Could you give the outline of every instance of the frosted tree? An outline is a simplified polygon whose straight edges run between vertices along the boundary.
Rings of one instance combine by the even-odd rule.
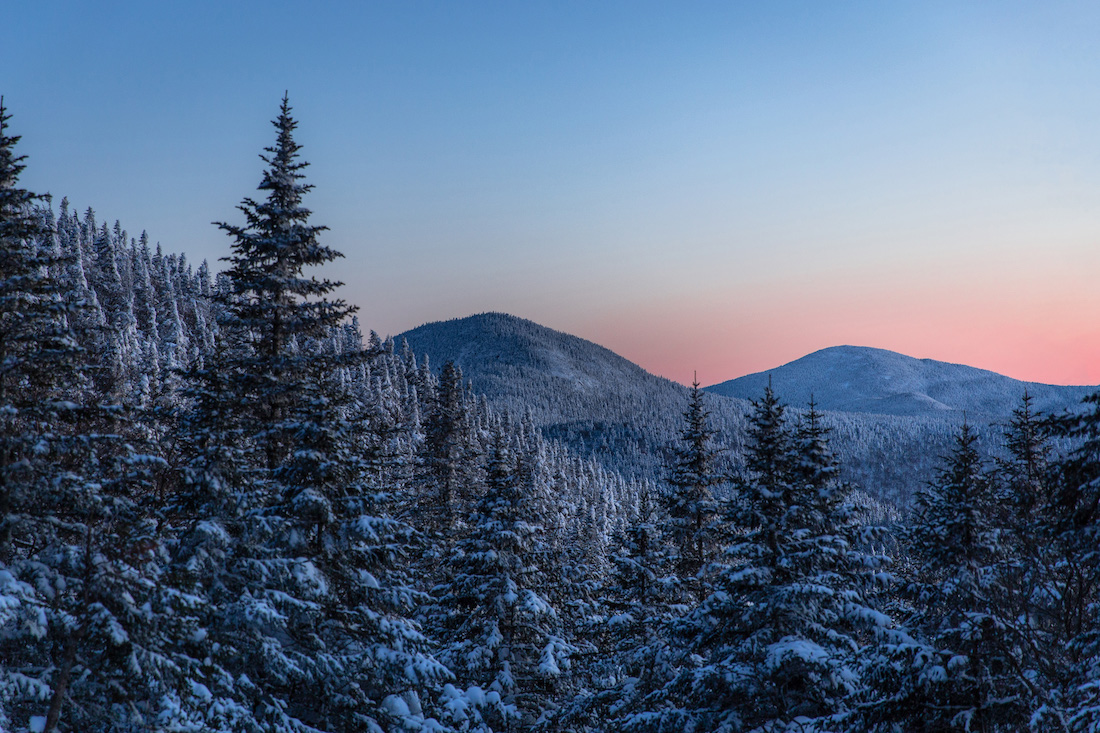
[[[67,269],[49,227],[32,207],[37,197],[17,185],[23,158],[13,153],[18,138],[7,134],[8,116],[0,100],[0,609],[0,726],[51,730],[147,724],[151,719],[151,700],[166,663],[158,648],[157,626],[148,605],[156,579],[160,543],[143,501],[148,485],[147,467],[157,461],[124,443],[126,425],[118,406],[99,404],[100,395],[90,392],[89,369],[79,345],[81,334],[69,325],[81,322],[81,305],[53,276]]]
[[[459,730],[496,731],[526,731],[539,720],[547,706],[546,689],[562,671],[559,658],[564,642],[553,633],[557,612],[540,593],[540,568],[531,561],[542,529],[536,519],[532,498],[524,492],[514,454],[498,431],[490,450],[485,490],[471,515],[469,535],[459,542],[449,568],[449,583],[440,589],[441,606],[447,609],[449,631],[441,631],[441,638],[452,639],[441,656],[457,676],[457,686],[448,687],[445,700],[449,716]]]
[[[703,395],[696,380],[692,386],[688,406],[684,413],[679,442],[675,447],[668,478],[669,489],[665,498],[668,519],[667,532],[678,553],[678,571],[690,592],[698,593],[699,588],[695,578],[709,559],[715,539],[713,523],[717,507],[711,490],[722,480],[716,471],[716,452],[713,445],[714,432],[708,422],[709,414],[703,403]]]
[[[675,568],[675,553],[666,541],[664,527],[667,518],[653,488],[646,487],[640,492],[636,519],[622,532],[618,548],[612,555],[612,569],[602,593],[602,604],[606,619],[599,652],[602,663],[595,669],[599,674],[592,682],[593,688],[574,702],[572,717],[578,720],[625,720],[648,707],[675,673],[675,660],[669,645],[667,625],[684,608],[680,603],[680,581]]]
[[[478,450],[473,438],[469,407],[461,370],[455,363],[449,361],[443,367],[424,421],[424,441],[421,460],[422,468],[417,488],[415,515],[419,516],[426,532],[436,541],[446,545],[454,534],[455,527],[471,498],[471,486],[477,479]],[[415,378],[418,374],[414,364],[408,371]]]
[[[1100,451],[1100,392],[1084,398],[1082,409],[1054,421],[1055,434],[1072,440],[1073,449],[1056,463],[1056,489],[1054,497],[1053,524],[1063,554],[1062,565],[1071,572],[1065,586],[1061,625],[1070,640],[1065,646],[1066,675],[1062,678],[1069,729],[1076,731],[1094,731],[1100,728],[1100,589]]]
[[[915,516],[906,533],[906,544],[918,570],[905,591],[914,610],[904,624],[911,634],[888,639],[868,675],[885,695],[866,709],[868,726],[876,730],[898,729],[1012,731],[1026,728],[1031,717],[1027,676],[1019,674],[1020,652],[1014,621],[1003,614],[1002,561],[1006,536],[1000,521],[995,482],[982,463],[975,436],[965,423],[956,438],[955,446],[938,478],[918,495]]]
[[[769,387],[751,414],[746,459],[748,474],[737,482],[726,513],[721,557],[713,565],[709,596],[673,626],[686,651],[696,656],[668,687],[665,706],[636,716],[629,722],[636,728],[665,730],[764,731],[801,730],[836,716],[859,686],[855,655],[872,629],[889,621],[871,605],[868,590],[886,559],[859,551],[864,533],[848,497],[850,489],[836,479],[835,463],[826,445],[824,432],[811,409],[806,425],[794,432],[787,426],[783,408]]]
[[[1002,529],[1002,549],[991,596],[1003,627],[998,641],[1013,665],[1007,672],[1019,679],[1016,688],[1023,699],[1022,709],[1034,729],[1065,730],[1066,683],[1072,675],[1073,638],[1076,633],[1076,610],[1089,593],[1080,581],[1083,569],[1058,526],[1057,477],[1049,421],[1033,410],[1031,397],[1026,390],[1003,435],[1007,456],[997,462],[994,515]]]
[[[343,371],[362,361],[361,350],[334,350],[332,336],[354,309],[327,296],[340,284],[306,275],[303,270],[341,257],[318,240],[325,227],[312,225],[302,199],[311,187],[305,184],[288,101],[284,97],[260,190],[267,194],[263,201],[244,199],[245,225],[219,224],[234,239],[222,299],[222,333],[230,342],[216,370],[194,375],[193,458],[186,478],[200,496],[178,560],[182,565],[212,563],[224,583],[216,606],[221,614],[195,633],[218,650],[224,673],[212,670],[217,687],[192,690],[192,697],[213,694],[230,701],[245,700],[257,725],[273,730],[409,730],[428,723],[420,695],[448,672],[424,652],[428,643],[407,617],[418,597],[403,575],[411,529],[387,516],[391,495],[365,486],[366,464],[351,420],[358,412],[347,389],[341,387]]]

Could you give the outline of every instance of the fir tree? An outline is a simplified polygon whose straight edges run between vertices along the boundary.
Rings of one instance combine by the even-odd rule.
[[[1070,678],[1072,665],[1067,654],[1074,633],[1067,624],[1078,601],[1080,570],[1057,527],[1054,457],[1048,420],[1033,410],[1031,396],[1025,391],[1003,435],[1008,455],[997,464],[995,498],[1000,509],[994,513],[1003,529],[1001,557],[991,595],[1005,629],[998,639],[1006,657],[1014,663],[1008,672],[1016,675],[1025,710],[1033,729],[1065,730],[1066,681]]]
[[[674,459],[670,468],[668,482],[670,489],[666,497],[669,536],[678,553],[678,570],[681,577],[687,579],[689,590],[698,589],[693,577],[699,573],[709,558],[714,539],[712,524],[716,509],[712,488],[721,481],[715,469],[716,453],[712,443],[714,432],[708,422],[709,414],[703,403],[703,395],[696,380],[692,386],[688,406],[684,413],[679,443],[674,449]]]
[[[448,609],[451,629],[444,638],[452,638],[442,657],[455,672],[461,687],[449,688],[446,701],[452,719],[461,731],[526,731],[546,712],[546,685],[562,671],[557,657],[565,644],[553,631],[558,613],[539,591],[541,569],[531,561],[542,529],[535,518],[533,498],[524,491],[514,455],[499,431],[494,437],[488,461],[485,491],[471,516],[469,536],[460,541],[450,565],[450,583],[440,590],[442,607]]]
[[[361,350],[334,349],[332,336],[354,309],[327,296],[340,284],[304,275],[305,268],[330,262],[341,255],[318,241],[325,228],[311,224],[302,197],[312,188],[304,182],[289,104],[284,97],[260,188],[268,196],[261,202],[246,198],[239,208],[247,218],[244,225],[219,224],[233,239],[221,327],[230,347],[214,370],[194,374],[194,468],[188,471],[195,489],[210,486],[209,498],[200,500],[184,564],[206,558],[222,569],[221,616],[200,634],[219,650],[216,695],[248,703],[256,724],[266,729],[294,730],[306,727],[327,730],[412,729],[427,722],[420,695],[448,672],[424,652],[428,643],[407,617],[418,598],[404,574],[412,530],[387,515],[393,496],[363,483],[368,469],[351,420],[360,414],[341,376],[366,358]],[[194,541],[211,548],[197,555]]]
[[[88,368],[71,322],[80,323],[81,303],[72,301],[54,275],[66,270],[51,232],[32,206],[38,197],[17,185],[23,158],[13,153],[18,138],[6,134],[8,116],[0,99],[0,607],[4,616],[0,639],[0,727],[34,725],[44,731],[147,724],[151,718],[151,699],[168,663],[160,653],[157,626],[147,604],[156,581],[160,544],[143,504],[147,488],[147,467],[157,460],[137,453],[125,443],[119,407],[97,403],[101,395],[89,392]]]
[[[848,497],[850,488],[837,481],[834,461],[824,440],[825,433],[812,409],[805,426],[793,435],[785,421],[784,410],[769,387],[754,407],[748,439],[747,475],[737,483],[727,511],[722,554],[712,569],[709,596],[673,626],[682,644],[699,662],[685,667],[668,687],[665,707],[630,721],[640,728],[739,731],[771,731],[803,729],[842,713],[848,699],[859,687],[855,655],[872,628],[889,623],[869,602],[870,584],[886,558],[863,554],[859,548],[864,535]]]
[[[905,624],[912,636],[900,634],[882,648],[883,658],[871,674],[877,686],[886,692],[870,716],[876,729],[1015,731],[1028,727],[1026,679],[1017,674],[1012,620],[1004,617],[999,606],[998,570],[1003,554],[1004,533],[997,520],[996,484],[983,466],[974,433],[964,423],[940,477],[919,494],[913,523],[906,533],[907,545],[919,569],[906,590],[914,611]]]
[[[1063,551],[1062,565],[1066,571],[1061,608],[1061,626],[1070,640],[1066,647],[1065,703],[1068,726],[1073,731],[1093,731],[1100,728],[1100,410],[1100,393],[1094,393],[1083,400],[1084,409],[1061,417],[1051,423],[1056,434],[1073,441],[1074,448],[1056,464],[1056,488],[1052,510],[1052,522],[1059,546]]]
[[[456,533],[456,525],[471,498],[471,485],[477,478],[476,460],[478,456],[471,434],[472,428],[461,369],[451,361],[443,366],[424,424],[425,435],[422,456],[422,470],[415,513],[420,517],[425,530],[445,546],[449,544]],[[415,377],[417,373],[414,366],[410,373]]]
[[[637,517],[622,533],[619,547],[613,555],[611,574],[603,593],[607,619],[600,651],[602,677],[595,680],[596,689],[575,701],[573,717],[578,719],[625,720],[645,709],[673,676],[675,670],[666,627],[683,607],[680,603],[680,582],[674,566],[675,554],[665,541],[664,525],[667,520],[653,489],[646,487],[639,494]]]

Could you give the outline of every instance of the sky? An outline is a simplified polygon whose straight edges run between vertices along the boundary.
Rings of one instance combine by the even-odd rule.
[[[1100,32],[1100,4],[1092,2],[672,2],[567,0],[518,2],[288,2],[249,0],[169,3],[39,0],[6,6],[0,53],[0,89],[28,164],[20,183],[152,239],[196,262],[228,256],[230,241],[211,221],[242,222],[236,204],[257,192],[280,98],[288,92],[313,189],[306,202],[343,259],[323,273],[346,283],[338,295],[359,306],[363,328],[394,335],[426,322],[500,310],[597,342],[663,377],[706,385],[777,366],[824,347],[849,343],[986,368],[1021,379],[1059,384],[1100,384]]]

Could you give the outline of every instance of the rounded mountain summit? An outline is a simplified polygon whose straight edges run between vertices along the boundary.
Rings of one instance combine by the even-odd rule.
[[[706,388],[710,392],[724,396],[752,399],[761,394],[770,380],[774,391],[791,405],[806,405],[812,398],[820,410],[910,416],[929,416],[960,411],[972,419],[1005,420],[1018,405],[1025,391],[1033,398],[1032,407],[1037,411],[1058,412],[1077,403],[1097,388],[1085,386],[1060,386],[1020,381],[986,370],[928,359],[918,359],[882,349],[846,345],[823,349],[779,367],[734,379]]]
[[[706,388],[711,394],[747,400],[760,398],[769,381],[782,401],[794,407],[805,407],[812,398],[819,410],[884,415],[934,417],[965,413],[969,419],[996,422],[1008,420],[1026,390],[1033,399],[1033,409],[1049,413],[1071,408],[1098,388],[1090,386],[1061,386],[1021,381],[975,367],[907,356],[883,349],[846,345],[823,349],[776,368],[732,379]],[[520,392],[541,402],[572,402],[564,412],[575,419],[579,401],[599,400],[598,395],[614,394],[619,401],[682,401],[684,387],[656,375],[595,343],[508,314],[491,312],[423,325],[397,336],[406,339],[415,353],[428,354],[436,367],[449,360],[458,364],[477,392],[494,401],[521,403]]]

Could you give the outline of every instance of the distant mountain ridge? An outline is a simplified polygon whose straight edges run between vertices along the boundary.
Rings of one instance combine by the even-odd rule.
[[[969,419],[995,421],[1005,419],[1018,404],[1025,390],[1033,399],[1034,409],[1045,412],[1058,412],[1079,403],[1082,398],[1099,388],[1090,386],[1061,386],[1019,381],[987,370],[928,359],[918,359],[882,349],[853,346],[837,346],[818,351],[779,367],[734,379],[705,388],[708,392],[729,397],[752,398],[761,393],[770,380],[774,391],[792,405],[806,405],[812,397],[820,410],[902,416],[932,416],[964,412]]]
[[[425,324],[395,337],[399,344],[403,339],[415,353],[427,355],[436,370],[446,361],[456,362],[477,393],[485,396],[491,405],[517,415],[530,414],[543,433],[627,476],[659,478],[668,445],[675,440],[679,417],[687,401],[687,389],[682,385],[646,372],[643,368],[598,344],[504,313],[485,313],[462,318]],[[719,413],[740,416],[747,408],[747,402],[712,397],[713,401],[731,404]]]
[[[606,388],[609,381],[630,385],[640,381],[645,384],[647,392],[653,389],[679,391],[683,386],[647,372],[641,367],[600,345],[541,325],[529,320],[502,313],[488,312],[467,317],[425,324],[399,335],[398,339],[405,339],[415,352],[429,354],[431,360],[453,361],[461,367],[465,376],[473,382],[477,391],[490,397],[496,397],[512,392],[517,379],[535,379],[548,388],[562,393],[582,397]]]
[[[451,360],[460,366],[476,393],[483,395],[493,407],[505,409],[514,415],[528,414],[544,435],[626,477],[662,480],[681,427],[688,396],[687,387],[654,375],[602,346],[506,313],[489,313],[426,324],[395,337],[397,342],[406,341],[412,352],[428,356],[434,369]],[[956,409],[882,413],[825,409],[822,397],[815,394],[824,423],[832,430],[832,447],[842,459],[843,475],[876,499],[904,507],[938,469],[941,457],[948,453],[964,415]],[[721,452],[722,471],[738,472],[751,407],[745,399],[709,392],[706,401]],[[1001,424],[1008,420],[1022,393],[1012,390],[1004,411],[988,419],[967,415],[987,452],[996,453]],[[809,395],[780,388],[779,398],[791,407],[789,418],[797,421]],[[767,373],[756,389],[747,389],[744,396],[754,399],[762,396]],[[1073,405],[1077,396],[1067,393],[1059,408]],[[833,371],[854,379],[862,370]],[[898,372],[888,382],[901,379]]]

